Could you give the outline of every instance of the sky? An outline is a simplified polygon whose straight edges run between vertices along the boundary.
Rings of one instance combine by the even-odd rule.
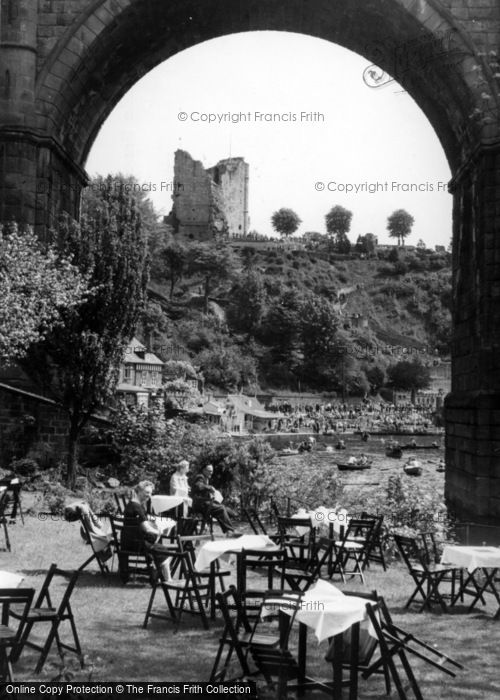
[[[450,244],[452,198],[446,188],[451,175],[444,151],[429,121],[413,99],[394,80],[377,89],[366,84],[362,76],[370,61],[337,45],[305,35],[266,31],[230,35],[203,43],[179,53],[149,72],[123,97],[103,125],[90,152],[86,167],[89,175],[122,173],[134,175],[162,215],[170,212],[172,204],[174,152],[181,148],[208,167],[229,156],[243,156],[250,167],[249,190],[250,229],[266,235],[275,235],[269,219],[281,206],[293,209],[303,221],[296,235],[311,231],[325,232],[325,215],[334,205],[346,206],[353,214],[349,237],[354,243],[359,235],[372,231],[381,243],[388,243],[387,218],[395,209],[405,208],[416,220],[406,243],[415,245],[421,239],[430,247]]]

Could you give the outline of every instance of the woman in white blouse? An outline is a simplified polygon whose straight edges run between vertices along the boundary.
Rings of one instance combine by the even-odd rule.
[[[184,511],[186,515],[188,507],[192,505],[192,500],[189,496],[189,492],[190,490],[187,476],[189,469],[189,463],[187,460],[183,460],[178,463],[175,471],[170,480],[170,494],[173,495],[183,497],[184,501]]]

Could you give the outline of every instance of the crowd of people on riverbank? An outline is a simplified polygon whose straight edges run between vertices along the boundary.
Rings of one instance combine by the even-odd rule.
[[[391,403],[381,402],[362,402],[355,404],[336,403],[332,402],[324,403],[284,403],[267,405],[267,409],[281,414],[276,427],[277,432],[294,432],[311,431],[317,434],[358,431],[363,432],[377,431],[398,432],[410,427],[415,430],[428,430],[435,427],[435,418],[433,410],[426,406],[420,406],[409,403],[395,405]]]

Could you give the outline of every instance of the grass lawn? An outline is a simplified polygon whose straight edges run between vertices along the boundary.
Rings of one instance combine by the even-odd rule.
[[[220,620],[206,633],[198,620],[186,614],[177,632],[167,621],[151,620],[146,631],[141,627],[150,593],[149,584],[136,582],[123,585],[116,574],[105,579],[93,562],[81,575],[73,595],[72,604],[87,665],[84,671],[68,655],[66,669],[76,673],[79,680],[116,681],[208,681],[221,630]],[[492,620],[496,608],[491,600],[471,614],[466,614],[466,608],[457,607],[449,614],[408,612],[402,608],[413,588],[409,575],[400,565],[392,565],[385,574],[377,565],[367,572],[366,590],[375,589],[385,597],[396,623],[455,658],[467,668],[452,679],[415,659],[414,665],[424,697],[454,700],[461,698],[496,700],[500,697],[497,642],[500,631],[500,621]],[[0,552],[0,569],[23,574],[26,584],[39,590],[46,570],[53,561],[66,570],[77,568],[90,554],[79,534],[79,524],[66,522],[59,518],[41,520],[34,516],[26,516],[24,528],[20,521],[9,528],[13,552]],[[326,649],[325,643],[319,646],[311,631],[308,645],[309,663],[315,675],[330,678],[331,668],[323,659]],[[15,668],[16,680],[37,680],[33,672],[37,653],[26,648]],[[360,682],[360,698],[384,698],[383,685],[378,678]],[[39,679],[55,678],[63,667],[54,647]],[[344,586],[352,590],[361,589],[360,583]],[[316,692],[308,697],[326,697]]]

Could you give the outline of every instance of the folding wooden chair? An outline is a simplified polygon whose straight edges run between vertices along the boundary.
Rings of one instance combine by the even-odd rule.
[[[298,518],[278,516],[278,526],[279,542],[282,547],[286,548],[287,554],[287,560],[292,561],[298,566],[302,566],[304,569],[308,567],[314,552],[315,536],[315,530],[309,517]],[[301,535],[298,532],[297,528],[304,529],[305,533]]]
[[[278,548],[269,551],[244,549],[237,554],[237,588],[240,593],[243,605],[247,615],[258,612],[262,599],[267,592],[276,588],[281,591],[284,586],[284,578],[286,554],[285,548]],[[264,574],[263,582],[264,586],[257,586],[258,582],[254,576],[250,588],[248,584],[248,571]]]
[[[241,675],[236,676],[235,679],[252,674],[248,662],[248,653],[251,641],[254,646],[276,646],[279,642],[279,637],[270,635],[256,635],[248,617],[240,595],[234,585],[230,586],[227,591],[217,594],[217,602],[222,614],[224,622],[223,633],[219,641],[219,646],[210,677],[210,682],[225,682],[233,653],[235,653],[241,670]]]
[[[343,583],[347,575],[351,577],[355,576],[359,576],[364,585],[365,581],[363,571],[365,567],[367,554],[369,550],[372,539],[372,534],[376,523],[372,520],[351,518],[349,522],[348,526],[342,539],[334,542],[334,554],[335,558],[330,569],[330,577],[339,572]],[[349,570],[345,569],[349,561],[353,561],[353,568]]]
[[[10,682],[14,680],[12,670],[11,659],[19,654],[18,648],[26,620],[34,595],[34,589],[10,588],[0,589],[1,622],[0,627],[0,682]],[[19,621],[16,630],[9,626],[9,618],[11,614],[11,606],[16,606],[17,612],[16,616]]]
[[[387,570],[387,566],[384,554],[383,523],[384,517],[383,515],[372,515],[365,511],[363,511],[360,517],[364,520],[373,520],[375,523],[368,549],[365,561],[367,567],[371,562],[381,564],[385,572]]]
[[[4,486],[8,495],[8,502],[7,509],[5,514],[10,520],[12,522],[16,521],[18,510],[19,512],[23,526],[24,524],[24,518],[21,501],[21,495],[22,485],[18,478],[13,478],[7,479],[0,480],[0,487]]]
[[[209,630],[209,623],[203,598],[207,599],[210,590],[209,583],[205,583],[193,568],[189,552],[177,551],[170,553],[171,571],[175,571],[175,578],[168,579],[165,575],[162,565],[162,560],[157,553],[152,553],[158,577],[152,583],[152,590],[143,625],[145,629],[150,618],[173,620],[177,630],[183,611],[200,615],[204,629]],[[152,612],[158,588],[162,590],[168,610],[169,615],[161,612]],[[189,608],[184,607],[187,601]]]
[[[55,639],[60,657],[64,658],[64,651],[75,653],[79,658],[81,667],[84,668],[84,661],[70,602],[71,596],[79,575],[79,570],[72,573],[59,569],[56,564],[52,564],[48,571],[44,582],[35,603],[26,616],[24,628],[16,653],[12,655],[13,662],[17,659],[25,645],[41,652],[35,671],[40,674]],[[51,599],[50,588],[52,581],[57,575],[69,580],[58,606],[54,606]],[[28,640],[33,626],[38,623],[50,623],[50,630],[43,646]],[[59,631],[60,624],[66,621],[70,622],[74,646],[61,642]],[[18,617],[17,613],[10,612],[11,616]]]
[[[122,516],[110,516],[110,520],[113,537],[113,546],[117,554],[119,574],[123,583],[127,583],[131,575],[138,576],[146,576],[151,583],[155,578],[155,571],[151,552],[145,549],[141,551],[124,549],[121,545],[121,540],[124,520]]]
[[[322,575],[323,567],[328,567],[332,557],[332,553],[334,545],[333,541],[328,538],[320,538],[315,545],[313,554],[310,558],[307,565],[304,568],[301,563],[297,564],[293,559],[286,559],[285,564],[284,579],[293,591],[304,592],[314,584]]]
[[[92,561],[96,561],[102,574],[107,575],[111,573],[106,562],[113,556],[114,540],[112,533],[107,543],[99,537],[92,531],[88,516],[80,510],[78,515],[81,526],[81,532],[83,540],[92,548],[92,555],[77,569],[81,571],[87,567]]]
[[[420,532],[419,537],[422,544],[421,551],[425,553],[426,564],[430,565],[439,564],[441,559],[442,552],[437,544],[434,533],[430,532]],[[452,569],[451,571],[444,574],[442,579],[442,583],[451,583],[451,604],[453,605],[458,598],[463,602],[464,598],[464,569]],[[484,598],[482,601],[485,604]]]
[[[446,665],[459,669],[463,669],[462,665],[394,624],[383,598],[379,598],[377,603],[367,603],[367,612],[378,639],[380,650],[380,657],[363,672],[363,677],[368,678],[385,666],[396,687],[400,700],[404,700],[408,698],[395,663],[394,657],[398,657],[415,696],[419,700],[424,700],[409,660],[408,655],[413,655],[450,676],[455,677],[456,673]]]
[[[292,592],[284,593],[271,592],[265,596],[261,605],[261,612],[256,621],[249,643],[249,649],[256,666],[265,679],[269,687],[275,690],[277,700],[285,700],[288,696],[289,682],[301,679],[301,672],[298,662],[289,649],[289,639],[294,620],[301,604],[301,594]],[[278,629],[273,628],[273,623],[277,623]],[[282,611],[285,606],[288,612]],[[269,643],[264,643],[267,637]]]
[[[210,607],[210,617],[215,620],[216,596],[216,583],[218,582],[221,591],[225,591],[225,587],[224,578],[231,575],[231,570],[221,568],[217,558],[211,564],[209,568],[201,571],[197,571],[196,574],[202,581],[207,581],[208,587],[208,600]],[[193,571],[196,557],[195,546],[198,542],[213,541],[213,536],[209,534],[187,536],[180,536],[177,538],[179,551],[188,553]]]
[[[5,544],[7,551],[11,552],[11,545],[9,537],[8,528],[7,524],[8,522],[7,510],[9,505],[9,498],[7,488],[0,494],[0,523],[3,528],[5,540]]]
[[[116,492],[113,493],[117,509],[117,515],[123,515],[124,513],[126,504],[128,503],[129,499],[124,493],[120,494]]]
[[[267,530],[264,525],[258,513],[255,509],[247,508],[242,508],[242,512],[244,516],[251,528],[254,534],[261,534],[268,535]]]
[[[342,669],[349,670],[350,674],[349,680],[342,681],[342,686],[349,685],[349,697],[358,698],[358,675],[369,669],[379,645],[377,638],[370,634],[366,628],[360,625],[355,625],[344,632],[342,636],[339,635],[331,640],[325,659],[332,664],[334,675]],[[344,596],[362,598],[377,604],[379,599],[377,590],[371,592],[343,591]],[[380,670],[373,670],[372,674],[378,672],[384,674],[387,695],[390,693],[390,678],[385,664]]]
[[[426,608],[430,610],[432,602],[438,604],[445,613],[447,609],[443,594],[438,589],[445,580],[450,582],[454,567],[427,562],[425,553],[420,546],[417,538],[394,535],[394,539],[401,555],[416,586],[405,607],[409,607],[419,593],[423,601],[420,612]]]

